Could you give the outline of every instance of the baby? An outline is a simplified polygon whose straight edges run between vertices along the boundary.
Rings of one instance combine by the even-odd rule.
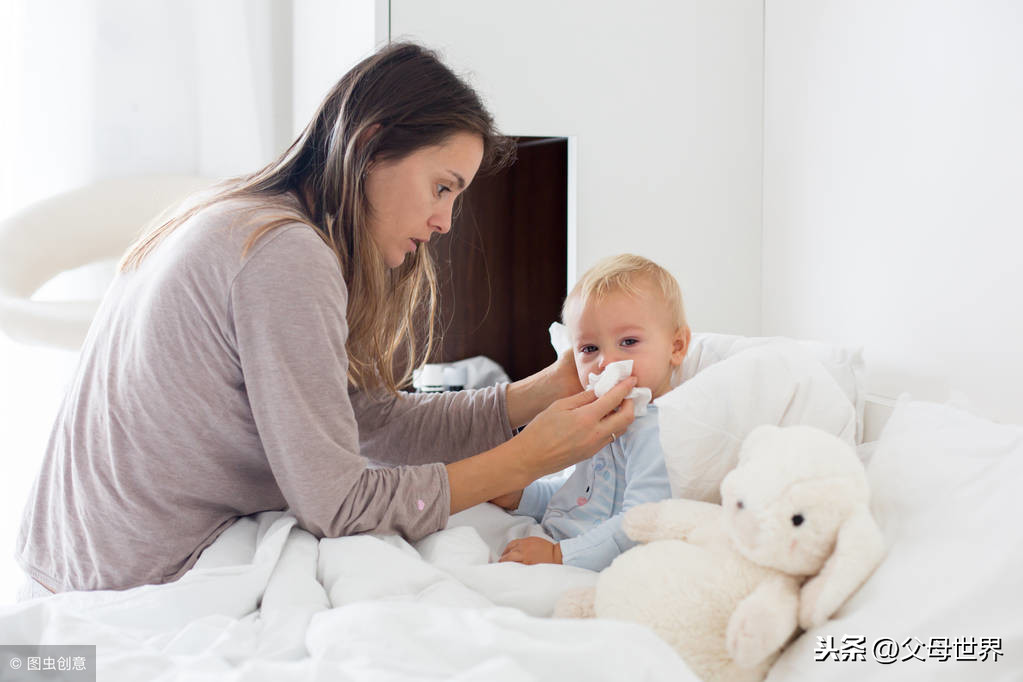
[[[659,437],[656,403],[651,403],[645,415],[638,415],[630,428],[589,459],[579,463],[567,481],[537,480],[521,491],[505,495],[492,501],[518,514],[534,517],[557,543],[536,536],[511,541],[499,560],[526,563],[561,563],[599,571],[608,566],[615,557],[635,544],[621,529],[624,511],[639,504],[672,497]],[[651,261],[631,254],[604,259],[583,275],[563,303],[562,318],[568,329],[580,382],[587,386],[590,374],[599,375],[613,362],[631,360],[638,387],[648,387],[654,401],[672,388],[672,372],[681,365],[692,335],[686,322],[680,289],[672,274]]]

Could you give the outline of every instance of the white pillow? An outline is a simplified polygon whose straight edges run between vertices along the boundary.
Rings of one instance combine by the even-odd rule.
[[[657,400],[660,435],[673,496],[720,503],[719,487],[722,479],[736,464],[741,443],[752,429],[761,424],[786,425],[804,424],[821,428],[853,445],[856,433],[856,417],[854,407],[829,373],[806,348],[791,340],[774,340],[770,343],[754,344],[720,361],[716,361]]]
[[[709,333],[694,334],[678,379],[687,380],[713,364],[750,348],[772,343],[795,341],[817,359],[832,376],[855,408],[857,424],[856,442],[860,444],[863,440],[863,415],[866,392],[865,383],[865,371],[862,348],[833,345],[809,340],[796,340],[785,337],[754,337]]]
[[[856,421],[856,443],[863,443],[863,417],[866,393],[864,360],[861,347],[849,346],[839,346],[808,340],[797,340],[786,337],[750,337],[712,333],[698,333],[693,336],[683,364],[672,376],[672,385],[677,386],[713,364],[748,349],[773,343],[797,343],[815,357],[832,376],[855,409]],[[559,356],[572,345],[567,329],[558,321],[550,325],[549,331],[552,345]]]
[[[1023,679],[1023,531],[1020,524],[1020,487],[1023,482],[1023,427],[996,424],[949,406],[900,400],[886,425],[867,470],[872,490],[872,510],[886,538],[888,556],[861,589],[839,611],[830,623],[802,635],[774,665],[768,680],[820,679],[826,671],[827,680],[897,679],[908,680]],[[837,647],[846,636],[866,636],[866,662],[814,662],[819,637],[831,637]],[[955,638],[1001,638],[1000,660],[956,661]],[[913,637],[925,646],[921,655],[928,660],[900,660],[918,646],[899,647],[899,661],[885,665],[875,662],[872,647],[883,637],[900,644]],[[929,658],[931,638],[950,638],[953,646],[949,662]]]

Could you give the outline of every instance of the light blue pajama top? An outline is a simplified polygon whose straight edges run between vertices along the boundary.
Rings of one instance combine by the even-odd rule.
[[[540,479],[525,488],[519,506],[513,513],[534,517],[553,539],[560,542],[563,564],[599,571],[608,566],[614,558],[637,543],[627,537],[622,528],[623,513],[636,505],[671,498],[671,491],[659,437],[657,410],[654,405],[649,405],[645,416],[637,417],[626,432],[589,459],[577,464],[574,471],[565,482]]]

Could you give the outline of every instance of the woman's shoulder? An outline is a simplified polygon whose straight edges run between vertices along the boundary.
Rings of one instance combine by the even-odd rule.
[[[216,201],[201,207],[165,238],[152,254],[143,261],[138,272],[129,273],[132,281],[145,282],[148,287],[161,286],[163,291],[185,289],[202,291],[203,295],[216,297],[218,291],[228,291],[247,285],[281,290],[289,287],[300,288],[310,285],[321,285],[324,290],[346,290],[336,255],[302,213],[297,201],[288,201],[286,197],[245,198]]]
[[[270,196],[245,196],[216,200],[200,209],[190,221],[211,228],[224,228],[242,238],[247,238],[253,233],[274,226],[304,226],[315,233],[315,229],[306,216],[297,200],[290,193]]]
[[[336,267],[337,260],[333,250],[322,237],[316,228],[304,221],[289,219],[255,224],[246,228],[242,236],[247,245],[244,262],[256,257],[282,259],[292,258],[311,264],[328,263]]]
[[[224,249],[227,254],[238,254],[237,263],[240,269],[253,258],[297,259],[312,264],[328,264],[336,266],[336,258],[333,251],[305,215],[298,201],[290,194],[265,197],[240,197],[217,201],[203,208],[191,218],[188,231],[192,239],[205,245],[212,252]]]
[[[245,216],[245,224],[237,226],[232,244],[236,257],[237,274],[230,287],[235,290],[242,288],[258,291],[275,291],[278,296],[288,296],[290,292],[308,302],[316,298],[332,304],[347,297],[347,288],[336,253],[322,237],[320,232],[300,215],[280,211],[277,206],[262,206]]]

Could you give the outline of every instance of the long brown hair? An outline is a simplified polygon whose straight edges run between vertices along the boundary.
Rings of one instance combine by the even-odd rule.
[[[357,388],[396,390],[410,381],[412,369],[429,357],[436,341],[437,281],[429,248],[420,248],[398,268],[388,269],[366,230],[372,209],[365,194],[365,173],[371,161],[397,160],[425,147],[441,144],[455,132],[480,134],[485,149],[479,173],[491,172],[514,161],[514,142],[496,132],[493,120],[472,88],[447,68],[432,51],[411,43],[392,43],[356,65],[331,89],[302,133],[280,157],[253,174],[227,181],[213,196],[180,213],[141,237],[127,252],[120,264],[122,272],[136,268],[165,236],[201,210],[217,202],[242,197],[270,197],[290,192],[299,198],[307,220],[336,254],[349,292],[347,305],[349,382]],[[244,250],[275,227],[294,222],[294,216],[282,215],[255,230]]]

